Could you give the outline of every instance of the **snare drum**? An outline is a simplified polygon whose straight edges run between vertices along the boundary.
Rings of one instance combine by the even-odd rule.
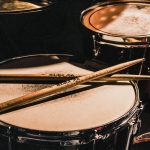
[[[137,132],[137,128],[140,109],[140,103],[138,97],[138,91],[137,87],[129,82],[124,82],[120,81],[116,82],[104,82],[100,82],[83,84],[47,99],[45,102],[30,106],[0,115],[0,149],[11,150],[78,150],[96,150],[100,149],[105,150],[115,149],[120,150],[127,150],[131,143],[133,135]],[[12,59],[1,63],[0,72],[3,73],[18,73],[22,74],[35,73],[67,73],[82,74],[82,75],[92,72],[85,67],[84,63],[76,62],[74,56],[56,55],[36,55],[34,56],[29,56]],[[9,83],[5,84],[0,84],[0,101],[2,102],[52,85],[49,84],[12,84]]]

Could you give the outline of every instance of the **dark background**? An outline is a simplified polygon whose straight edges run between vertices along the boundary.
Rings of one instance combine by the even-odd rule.
[[[45,9],[41,11],[32,13],[10,14],[0,14],[0,61],[13,57],[34,54],[44,54],[48,53],[49,54],[53,53],[60,54],[72,54],[82,59],[90,59],[93,57],[92,54],[93,45],[92,36],[93,32],[85,28],[81,23],[80,18],[81,12],[92,5],[96,3],[96,1],[88,0],[57,0],[54,4]],[[117,58],[119,49],[115,47],[110,47],[109,45],[103,47],[103,51],[102,56],[98,59],[110,64],[118,63]],[[140,82],[139,87],[141,95],[141,99],[145,106],[144,110],[148,115],[150,112],[150,91],[150,84],[147,80],[146,82]],[[146,56],[147,60],[144,67],[144,73],[149,75],[148,69],[150,65],[149,57],[150,53],[148,52]],[[144,127],[141,131],[149,131],[146,120],[148,120],[149,116],[143,117]],[[141,57],[141,52],[134,50],[134,58]]]
[[[48,8],[38,12],[21,14],[0,14],[0,48],[1,54],[0,58],[2,59],[19,55],[23,55],[41,53],[64,53],[73,54],[81,57],[85,57],[90,55],[90,50],[92,46],[91,36],[90,35],[90,31],[85,28],[80,21],[80,15],[82,11],[90,6],[93,2],[90,0],[58,0]]]

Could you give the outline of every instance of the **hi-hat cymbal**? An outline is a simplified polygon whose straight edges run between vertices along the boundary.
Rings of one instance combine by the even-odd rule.
[[[9,0],[2,0],[4,1],[0,2],[0,13],[10,13],[24,11],[32,11],[40,9],[49,5],[49,3],[45,1],[41,2],[32,3],[32,0],[31,2],[25,1],[13,0],[7,1]]]

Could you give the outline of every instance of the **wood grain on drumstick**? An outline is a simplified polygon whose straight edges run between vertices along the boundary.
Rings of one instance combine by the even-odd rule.
[[[150,80],[150,75],[141,75],[127,74],[115,74],[111,76],[108,80],[112,81],[110,80],[114,81],[112,80],[118,80],[122,81],[123,79],[124,81],[128,80],[126,81],[131,80]],[[106,81],[107,81],[107,77],[106,76]],[[105,78],[101,78],[104,79],[105,79]]]
[[[75,86],[83,83],[88,82],[95,79],[111,74],[117,72],[134,65],[136,64],[144,61],[144,58],[140,58],[142,59],[138,59],[124,63],[119,64],[111,67],[106,68],[90,74],[73,79],[66,82],[64,82],[60,84],[49,87],[38,91],[30,93],[20,97],[9,100],[0,104],[0,112],[7,111],[13,108],[18,108],[16,107],[21,106],[25,104],[31,103],[33,100],[34,102],[36,101],[34,100],[42,102],[40,101],[45,100],[45,98],[53,94],[55,94],[59,92],[61,92],[69,88],[71,88]]]
[[[77,74],[79,75],[71,74],[0,74],[0,83],[32,83],[48,83],[53,81],[57,83],[58,82],[60,82],[70,80],[84,75]],[[108,77],[104,77],[95,79],[95,81],[121,81],[138,80],[150,80],[150,75],[142,75],[126,74],[115,74]]]

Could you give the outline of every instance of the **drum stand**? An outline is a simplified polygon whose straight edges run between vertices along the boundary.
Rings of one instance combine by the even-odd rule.
[[[149,46],[149,44],[148,44],[146,45],[145,46],[143,56],[143,58],[147,59],[146,58],[146,53]],[[140,76],[142,73],[144,62],[142,62],[140,67],[139,74]],[[147,42],[147,37],[146,40]]]

